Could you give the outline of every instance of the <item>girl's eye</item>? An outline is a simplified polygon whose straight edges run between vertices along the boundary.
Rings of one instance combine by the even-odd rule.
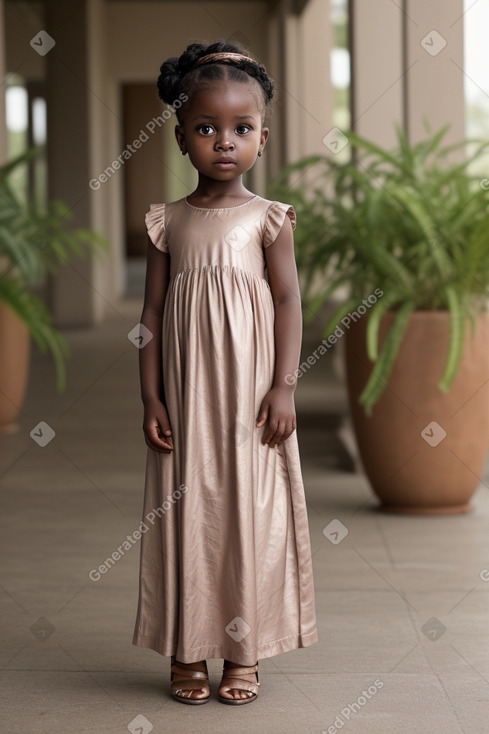
[[[237,127],[236,130],[238,134],[245,134],[251,130],[252,128],[248,125],[242,124]]]
[[[199,131],[204,135],[207,136],[213,133],[215,129],[210,125],[206,124],[199,127]]]

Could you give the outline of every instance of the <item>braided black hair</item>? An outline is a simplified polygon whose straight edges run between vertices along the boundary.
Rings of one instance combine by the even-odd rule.
[[[180,57],[171,57],[160,66],[160,74],[157,81],[158,95],[167,104],[175,107],[178,121],[182,125],[182,104],[175,102],[185,99],[185,95],[190,99],[193,93],[205,83],[226,79],[243,83],[248,83],[251,78],[255,79],[261,87],[263,103],[262,112],[265,123],[271,108],[271,101],[274,94],[275,85],[262,64],[244,59],[229,61],[218,61],[197,65],[198,60],[202,57],[212,53],[223,52],[230,52],[251,56],[247,49],[222,39],[211,44],[195,43],[189,44]]]

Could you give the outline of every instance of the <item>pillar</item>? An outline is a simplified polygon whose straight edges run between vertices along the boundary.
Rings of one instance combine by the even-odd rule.
[[[393,3],[389,0],[349,0],[352,65],[352,127],[360,134],[388,147],[395,145],[394,120],[403,126],[412,144],[427,136],[423,123],[424,115],[428,118],[434,131],[450,121],[451,127],[445,139],[446,145],[461,141],[464,135],[463,44],[463,0],[403,0],[402,5]]]
[[[85,0],[74,5],[60,0],[46,0],[46,30],[55,41],[55,45],[46,55],[47,73],[46,78],[48,143],[49,199],[60,198],[68,204],[74,216],[70,221],[70,227],[89,227],[104,235],[103,228],[111,189],[106,185],[95,192],[89,188],[89,181],[112,161],[107,159],[106,116],[115,115],[106,103],[103,82],[104,67],[103,60],[104,29],[103,24],[103,3],[99,0]],[[73,256],[68,265],[63,267],[50,283],[50,303],[57,326],[87,326],[99,320],[112,305],[112,291],[105,267],[87,250],[84,257]]]

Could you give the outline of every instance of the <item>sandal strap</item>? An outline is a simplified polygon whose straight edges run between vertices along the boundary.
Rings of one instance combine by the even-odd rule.
[[[232,677],[239,677],[242,675],[248,675],[258,671],[258,663],[253,666],[246,666],[248,667],[240,666],[227,666],[223,667],[223,674],[231,673]]]
[[[171,672],[175,675],[182,677],[187,680],[198,680],[204,679],[208,680],[208,673],[206,672],[182,668],[177,662],[171,666]]]
[[[253,666],[243,667],[245,666],[231,666],[223,667],[221,686],[228,689],[235,688],[252,692],[258,695],[258,687],[260,683],[258,679],[258,663]],[[252,682],[243,677],[255,673],[257,678],[256,682]]]

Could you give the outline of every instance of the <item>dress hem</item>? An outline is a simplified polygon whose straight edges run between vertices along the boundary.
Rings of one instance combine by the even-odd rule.
[[[267,658],[294,650],[307,647],[315,643],[319,640],[317,628],[307,634],[295,634],[257,646],[257,653],[239,661],[243,666],[251,666],[258,660]],[[227,648],[218,644],[207,644],[193,649],[200,652],[186,660],[187,655],[179,655],[178,660],[183,663],[191,663],[198,660],[220,658],[234,661],[236,654],[236,648]],[[133,645],[144,648],[151,649],[164,656],[177,655],[177,646],[166,641],[159,642],[151,635],[138,634],[133,637]]]

